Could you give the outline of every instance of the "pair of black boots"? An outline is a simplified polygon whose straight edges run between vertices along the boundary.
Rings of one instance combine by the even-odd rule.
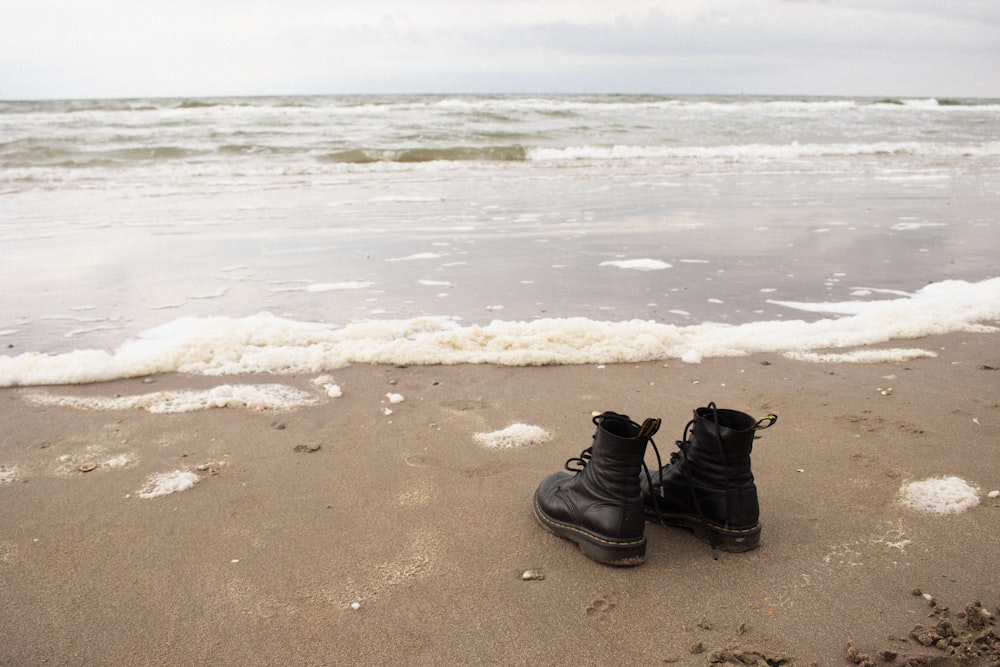
[[[770,427],[778,418],[771,413],[758,421],[746,413],[718,408],[712,402],[706,407],[696,409],[668,465],[664,467],[656,450],[658,470],[651,473],[644,464],[647,445],[660,426],[660,419],[647,419],[640,425],[620,413],[606,412],[592,419],[597,427],[592,446],[566,462],[566,469],[575,474],[555,472],[543,480],[534,495],[534,513],[541,524],[551,532],[576,543],[585,555],[598,562],[622,567],[644,563],[646,547],[644,529],[646,520],[688,528],[715,549],[736,552],[751,550],[759,544],[761,529],[757,491],[749,458],[756,431]]]

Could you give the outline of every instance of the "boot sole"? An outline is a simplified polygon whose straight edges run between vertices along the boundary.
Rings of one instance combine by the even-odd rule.
[[[655,511],[647,507],[645,511],[647,521],[659,524],[662,518],[662,524],[689,529],[701,540],[723,551],[736,553],[750,551],[759,546],[762,527],[759,522],[753,526],[739,529],[727,528],[692,515],[661,513],[658,517]]]
[[[612,540],[586,531],[578,527],[560,522],[548,516],[539,506],[536,499],[534,503],[534,513],[540,524],[550,532],[560,537],[576,543],[585,556],[603,564],[620,567],[636,566],[644,563],[646,547],[645,537],[634,540]]]

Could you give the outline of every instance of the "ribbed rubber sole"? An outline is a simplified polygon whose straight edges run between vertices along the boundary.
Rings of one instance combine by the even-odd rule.
[[[646,541],[645,537],[628,540],[616,540],[594,534],[579,527],[561,522],[547,515],[534,499],[534,514],[541,525],[553,534],[577,544],[584,555],[603,564],[619,567],[627,567],[640,565],[645,561]]]
[[[644,510],[647,521],[660,524],[661,519],[664,524],[689,529],[701,540],[725,552],[746,552],[758,547],[762,530],[762,526],[759,522],[753,526],[742,528],[726,527],[701,518],[696,515],[663,513],[657,515],[656,511],[647,506]]]

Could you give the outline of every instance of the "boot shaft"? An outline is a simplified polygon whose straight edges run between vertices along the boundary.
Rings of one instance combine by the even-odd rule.
[[[694,479],[727,489],[752,485],[754,481],[751,468],[751,455],[753,443],[760,422],[744,412],[727,409],[717,409],[713,403],[706,407],[696,409],[690,427],[690,434],[686,439],[689,444],[683,465],[690,467],[689,473]]]
[[[581,481],[595,498],[604,498],[610,500],[635,500],[641,497],[639,482],[646,446],[651,433],[643,433],[650,428],[647,424],[640,426],[626,416],[610,412],[605,412],[593,420],[597,426],[589,456],[580,474]]]

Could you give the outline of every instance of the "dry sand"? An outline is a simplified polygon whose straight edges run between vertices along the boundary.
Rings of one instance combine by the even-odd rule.
[[[966,630],[965,605],[976,600],[995,616],[1000,614],[1000,500],[986,495],[1000,486],[1000,337],[996,334],[957,334],[906,342],[939,352],[939,357],[897,364],[833,365],[793,362],[774,355],[683,363],[530,368],[354,366],[333,374],[344,396],[291,412],[229,408],[177,414],[42,407],[24,400],[35,388],[0,389],[4,431],[0,449],[0,666],[23,665],[648,664],[833,664],[925,656],[950,664],[949,651],[924,645],[910,633],[917,623],[942,635],[977,633],[998,659],[993,624]],[[714,400],[722,407],[779,415],[779,422],[756,442],[753,463],[761,498],[764,532],[759,550],[712,559],[711,549],[683,530],[647,525],[647,561],[635,569],[600,566],[535,523],[530,498],[539,481],[590,444],[593,411],[611,410],[665,420],[657,444],[666,459],[694,408]],[[981,504],[959,515],[926,514],[899,505],[897,492],[906,481],[955,474],[981,488]],[[314,376],[213,378],[174,375],[96,385],[46,388],[49,393],[110,396],[217,386],[223,382],[282,383],[315,392]],[[473,437],[514,423],[541,426],[554,437],[533,447],[489,450]],[[153,499],[139,496],[152,474],[192,470],[200,480],[190,489]],[[387,391],[405,396],[386,416]],[[529,568],[545,578],[522,580]]]

